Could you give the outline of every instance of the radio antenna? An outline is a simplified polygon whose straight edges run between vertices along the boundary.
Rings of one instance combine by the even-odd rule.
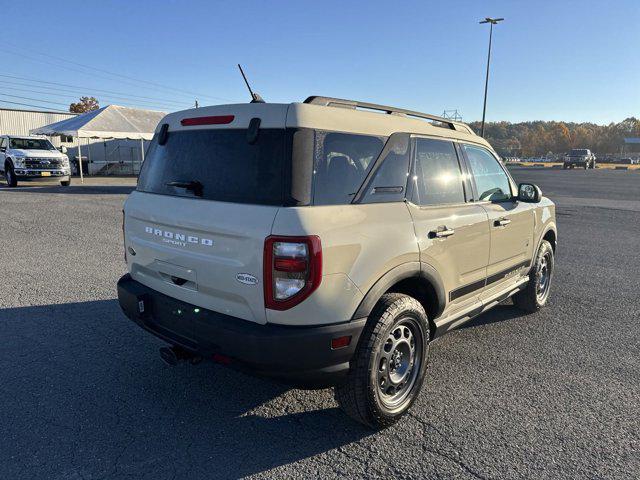
[[[246,85],[252,98],[251,102],[249,103],[266,103],[258,93],[254,93],[240,64],[237,64],[238,67]]]

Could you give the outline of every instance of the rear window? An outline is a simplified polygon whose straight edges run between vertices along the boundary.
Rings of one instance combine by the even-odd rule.
[[[316,131],[315,138],[313,177],[313,204],[320,205],[350,204],[376,159],[382,151],[386,137],[323,131]]]
[[[176,131],[170,132],[164,145],[159,145],[156,137],[152,142],[147,153],[139,178],[137,190],[150,193],[188,197],[195,197],[194,191],[190,189],[167,185],[173,182],[198,182],[202,185],[200,198],[228,202],[273,205],[283,205],[283,169],[285,162],[287,137],[285,129],[260,129],[257,140],[251,144],[247,139],[247,129],[212,129],[208,130]]]

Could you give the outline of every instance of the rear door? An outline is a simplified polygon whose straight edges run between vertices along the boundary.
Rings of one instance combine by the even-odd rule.
[[[476,199],[488,215],[488,227],[491,233],[491,245],[487,273],[487,282],[481,298],[486,298],[501,290],[521,276],[527,269],[531,256],[534,226],[534,215],[532,205],[515,200],[515,186],[499,161],[488,149],[477,145],[462,144],[474,183]]]
[[[137,190],[131,194],[125,205],[125,239],[130,273],[134,279],[162,293],[197,306],[258,323],[265,323],[263,292],[263,252],[265,238],[269,235],[276,214],[283,201],[283,173],[287,150],[285,128],[260,128],[257,138],[249,134],[244,122],[234,128],[203,128],[170,130],[164,144],[153,139],[141,172]]]
[[[443,316],[454,312],[479,301],[479,295],[484,285],[489,254],[489,236],[486,210],[479,205],[469,202],[471,195],[469,184],[463,175],[456,147],[452,141],[427,138],[414,138],[414,157],[409,207],[420,252],[420,261],[432,266],[441,274],[447,296],[447,303]]]

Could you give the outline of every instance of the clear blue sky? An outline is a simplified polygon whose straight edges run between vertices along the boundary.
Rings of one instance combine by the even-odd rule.
[[[459,109],[466,122],[481,118],[488,35],[488,26],[477,24],[484,16],[505,17],[506,21],[495,28],[487,119],[516,121],[541,119],[606,123],[640,115],[640,0],[591,1],[587,0],[435,1],[231,1],[22,1],[0,0],[3,20],[0,41],[1,74],[87,87],[85,93],[97,96],[101,103],[133,104],[134,100],[109,101],[97,89],[115,91],[159,107],[165,101],[175,109],[190,105],[196,96],[202,105],[249,99],[235,65],[242,63],[255,89],[268,101],[281,102],[300,101],[310,94],[344,97],[395,105],[439,114],[444,109]],[[43,101],[67,103],[80,91],[52,91],[45,85],[0,76],[0,105],[9,106],[6,101],[36,104],[65,109],[63,105]],[[113,73],[168,86],[180,92],[124,79]],[[112,73],[103,73],[66,62],[76,62]]]

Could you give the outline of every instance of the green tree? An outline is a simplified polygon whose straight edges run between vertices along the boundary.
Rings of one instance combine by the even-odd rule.
[[[100,108],[98,100],[94,97],[84,96],[80,98],[79,102],[70,104],[69,111],[73,113],[84,113],[96,110]]]

